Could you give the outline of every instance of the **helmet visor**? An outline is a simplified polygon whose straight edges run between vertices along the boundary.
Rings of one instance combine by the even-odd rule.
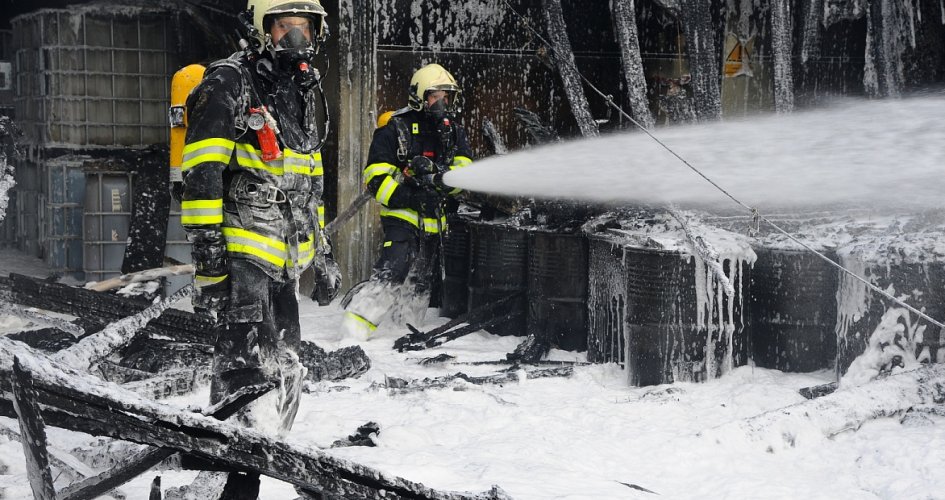
[[[454,111],[457,105],[458,91],[455,86],[449,85],[439,85],[428,89],[424,92],[423,97],[427,109],[433,111]]]
[[[273,44],[276,48],[301,49],[312,46],[312,41],[320,35],[321,19],[306,15],[290,15],[266,16],[264,25],[267,33],[271,35]]]

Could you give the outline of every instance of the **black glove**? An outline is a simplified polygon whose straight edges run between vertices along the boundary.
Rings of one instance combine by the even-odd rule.
[[[315,287],[311,295],[312,300],[316,301],[321,306],[328,306],[337,296],[341,287],[342,277],[340,269],[337,263],[333,258],[326,256],[324,267],[317,265],[313,268],[315,276]]]
[[[188,238],[192,243],[192,255],[195,271],[195,288],[192,298],[192,304],[196,312],[217,313],[222,311],[225,306],[229,296],[228,264],[226,256],[225,242],[221,230],[214,228],[209,229],[199,229],[188,232]]]
[[[214,316],[222,312],[225,308],[228,302],[230,289],[228,276],[218,277],[210,277],[198,275],[195,275],[195,285],[194,292],[192,296],[192,304],[195,312],[200,313],[209,314]]]
[[[439,206],[441,199],[439,195],[434,190],[416,189],[412,189],[409,194],[408,207],[418,212],[429,213],[434,212]]]
[[[418,155],[413,158],[410,163],[410,168],[413,172],[413,176],[420,178],[428,175],[432,175],[436,173],[436,166],[427,156]]]
[[[442,191],[448,192],[453,190],[454,188],[445,184],[443,181],[443,177],[446,172],[444,171],[433,175],[430,182],[438,189]]]
[[[226,244],[221,230],[216,228],[198,229],[188,231],[187,238],[192,244],[192,257],[197,274],[209,276],[222,276],[226,274],[227,267],[226,250]]]

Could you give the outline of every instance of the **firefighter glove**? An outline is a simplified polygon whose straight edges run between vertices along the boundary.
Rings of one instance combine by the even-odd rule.
[[[188,238],[192,244],[192,255],[195,271],[195,288],[192,298],[192,304],[196,312],[213,313],[219,313],[225,307],[229,294],[228,265],[226,255],[225,240],[219,228],[193,229],[188,232]]]
[[[315,283],[315,287],[312,293],[311,298],[321,306],[328,306],[337,296],[341,287],[342,277],[340,269],[337,263],[333,258],[326,256],[324,266],[314,265]]]
[[[195,277],[195,285],[194,292],[192,296],[192,304],[195,312],[200,313],[208,314],[215,316],[224,310],[229,299],[229,281],[228,276],[217,277],[207,276],[203,276],[198,273]]]
[[[418,155],[413,158],[410,163],[410,167],[415,177],[422,177],[436,173],[436,167],[432,160],[426,156]]]
[[[434,190],[418,189],[411,189],[409,196],[409,207],[417,212],[430,213],[434,212],[439,207],[441,199],[439,195]]]
[[[222,276],[226,274],[228,265],[226,255],[226,244],[221,230],[217,228],[209,228],[207,229],[196,229],[188,231],[188,239],[192,244],[192,256],[196,274],[207,276]]]
[[[446,172],[438,172],[431,177],[431,181],[434,186],[438,189],[444,191],[452,191],[453,187],[446,185],[443,181],[443,177]]]

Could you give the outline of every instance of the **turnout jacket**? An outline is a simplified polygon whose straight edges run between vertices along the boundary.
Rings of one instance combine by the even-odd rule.
[[[281,71],[265,58],[250,62],[237,55],[209,66],[201,82],[187,99],[188,123],[182,166],[184,189],[182,199],[182,224],[195,236],[201,230],[220,228],[224,238],[227,258],[249,260],[276,280],[297,278],[312,262],[324,241],[318,234],[324,225],[323,190],[323,167],[316,129],[313,91],[303,91],[293,81],[290,74]],[[278,145],[283,157],[264,162],[257,133],[248,124],[251,109],[266,107],[278,127]],[[197,286],[205,286],[225,277],[201,277],[198,271]]]
[[[463,126],[457,122],[452,123],[455,145],[452,159],[441,142],[436,123],[426,117],[424,113],[406,107],[394,113],[388,124],[375,130],[363,176],[366,187],[382,205],[380,212],[382,224],[386,226],[393,225],[407,227],[427,235],[435,234],[446,227],[446,217],[442,215],[438,224],[435,213],[419,213],[408,206],[411,189],[421,189],[410,169],[410,160],[417,156],[427,156],[437,165],[453,170],[471,164],[471,150]],[[454,189],[449,194],[458,193],[459,189]]]

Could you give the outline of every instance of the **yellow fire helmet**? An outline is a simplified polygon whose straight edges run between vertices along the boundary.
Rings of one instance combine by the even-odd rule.
[[[268,33],[269,26],[266,21],[271,22],[271,16],[290,15],[310,18],[314,24],[311,31],[320,41],[325,36],[326,28],[325,18],[327,13],[318,0],[248,0],[247,9],[253,11],[253,25],[261,35],[260,41],[262,49],[271,48],[271,39]]]
[[[449,106],[455,108],[457,95],[461,90],[453,76],[445,69],[438,64],[428,64],[416,72],[412,77],[408,91],[408,106],[414,110],[419,111],[423,109],[426,102],[426,92],[441,90],[450,93]]]

